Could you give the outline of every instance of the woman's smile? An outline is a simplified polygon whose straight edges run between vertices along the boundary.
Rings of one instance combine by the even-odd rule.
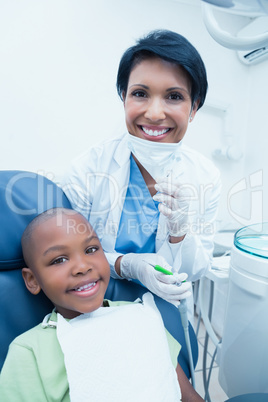
[[[164,139],[167,134],[173,129],[171,128],[160,126],[153,126],[145,125],[141,125],[138,127],[142,130],[144,138],[150,137],[147,139],[154,141],[160,140]]]

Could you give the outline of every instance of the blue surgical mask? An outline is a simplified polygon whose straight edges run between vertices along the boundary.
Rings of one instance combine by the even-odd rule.
[[[139,138],[128,133],[128,146],[131,152],[154,179],[167,176],[172,169],[174,162],[180,160],[180,153],[181,141],[178,143],[166,143],[151,141]]]

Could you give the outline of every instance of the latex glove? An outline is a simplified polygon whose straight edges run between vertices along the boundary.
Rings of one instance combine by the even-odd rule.
[[[122,277],[128,279],[137,279],[152,292],[167,301],[177,306],[180,304],[180,300],[185,298],[191,295],[191,282],[180,283],[186,279],[188,275],[185,273],[180,274],[176,273],[172,275],[167,275],[157,271],[154,268],[155,265],[159,265],[168,270],[171,271],[171,267],[165,260],[163,257],[156,254],[138,254],[130,253],[123,256],[120,262],[120,272]],[[179,284],[179,286],[175,284]]]
[[[170,176],[158,179],[155,185],[155,189],[160,192],[153,196],[153,200],[161,202],[158,207],[160,212],[166,217],[168,231],[170,235],[176,237],[180,237],[186,234],[188,230],[190,194],[189,189],[184,185],[180,184],[180,182],[171,175]]]

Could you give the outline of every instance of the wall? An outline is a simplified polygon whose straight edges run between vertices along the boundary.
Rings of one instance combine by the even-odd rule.
[[[114,135],[124,129],[122,104],[116,93],[115,84],[118,63],[123,51],[133,43],[135,39],[154,28],[167,28],[185,35],[198,49],[206,64],[209,80],[208,103],[228,105],[229,110],[227,133],[225,129],[226,113],[207,106],[200,110],[190,127],[185,142],[199,150],[211,158],[215,149],[222,149],[228,143],[235,143],[246,155],[239,161],[213,159],[222,172],[223,191],[219,215],[219,229],[235,228],[260,218],[260,195],[264,194],[264,219],[268,220],[267,190],[262,187],[261,180],[266,180],[268,164],[266,156],[267,138],[266,96],[268,84],[266,77],[267,61],[259,65],[248,67],[240,63],[235,52],[220,46],[209,36],[201,18],[201,4],[199,0],[78,0],[8,0],[1,0],[0,27],[0,132],[1,138],[0,169],[20,169],[40,172],[56,180],[63,174],[70,160],[92,144]],[[261,170],[264,175],[252,177],[258,196],[254,200],[248,182],[253,173]]]

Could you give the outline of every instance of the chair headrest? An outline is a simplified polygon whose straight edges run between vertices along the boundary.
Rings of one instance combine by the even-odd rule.
[[[9,270],[22,268],[25,264],[23,260],[21,245],[21,237],[27,225],[39,214],[53,207],[59,207],[72,208],[70,203],[63,191],[55,183],[43,176],[36,173],[24,171],[0,171],[0,266],[0,270]]]

